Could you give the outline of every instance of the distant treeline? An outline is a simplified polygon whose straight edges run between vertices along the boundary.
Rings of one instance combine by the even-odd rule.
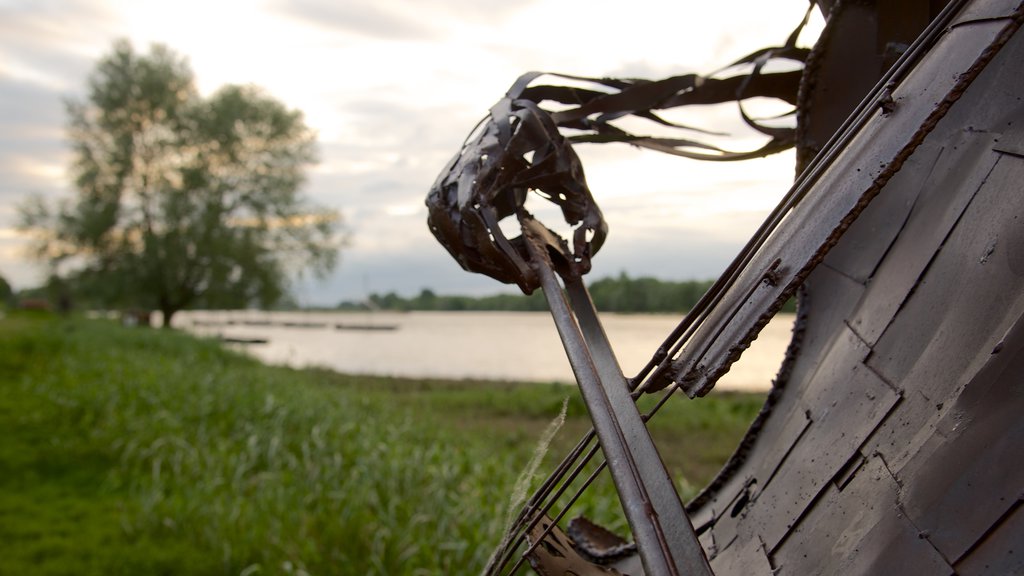
[[[647,277],[631,278],[621,273],[617,278],[605,278],[589,283],[588,288],[598,310],[609,312],[634,313],[682,313],[691,309],[712,284],[713,280],[674,282]],[[410,298],[400,296],[393,292],[382,295],[376,294],[370,295],[368,303],[344,302],[337,307],[344,310],[357,310],[369,308],[398,311],[547,311],[547,304],[540,290],[529,296],[518,294],[501,294],[479,297],[452,295],[439,295],[428,289],[423,289],[418,295]]]

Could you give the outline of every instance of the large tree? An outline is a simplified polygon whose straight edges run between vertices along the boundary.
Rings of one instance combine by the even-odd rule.
[[[335,265],[339,246],[338,213],[309,205],[299,194],[306,167],[315,161],[315,138],[300,114],[253,87],[227,86],[205,99],[199,96],[188,61],[163,46],[154,46],[147,55],[138,53],[124,40],[99,62],[89,80],[87,99],[68,102],[69,134],[74,153],[73,173],[77,196],[53,213],[38,199],[22,205],[24,227],[44,231],[36,244],[38,255],[74,269],[75,283],[106,303],[160,309],[166,326],[175,312],[189,306],[230,307],[272,304],[286,292],[288,278],[303,268],[324,274]]]

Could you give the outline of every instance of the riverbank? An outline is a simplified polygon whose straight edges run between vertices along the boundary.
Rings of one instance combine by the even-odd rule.
[[[587,426],[585,412],[572,390],[556,385],[355,377],[325,371],[270,367],[225,349],[219,343],[176,332],[125,328],[104,321],[63,320],[12,315],[0,320],[0,512],[0,573],[65,574],[168,574],[343,573],[380,574],[478,572],[501,532],[508,495],[544,427],[569,397],[569,418],[551,453],[559,456]],[[689,494],[710,477],[730,452],[761,404],[761,395],[733,394],[671,403],[653,427],[677,476]],[[615,503],[595,497],[582,510],[605,521],[618,522]]]

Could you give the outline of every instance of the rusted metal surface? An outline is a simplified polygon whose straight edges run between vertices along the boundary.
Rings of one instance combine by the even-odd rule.
[[[1024,534],[1024,509],[1019,501],[1012,509],[990,532],[979,544],[977,549],[954,565],[956,573],[962,576],[973,576],[987,574],[1024,574],[1024,556],[1020,552],[1021,535]]]
[[[950,568],[943,560],[919,535],[912,522],[900,512],[898,504],[899,485],[889,472],[881,458],[875,456],[868,458],[843,488],[833,484],[824,488],[820,505],[842,520],[841,528],[836,518],[818,514],[804,521],[791,534],[785,546],[774,555],[776,564],[783,567],[787,574],[952,574]]]
[[[774,505],[729,511],[737,517],[743,515],[746,529],[763,534],[762,540],[769,551],[774,551],[798,519],[826,485],[836,476],[874,429],[888,414],[900,397],[897,393],[861,363],[870,351],[851,331],[839,334],[839,339],[824,358],[818,372],[811,378],[814,385],[805,390],[797,412],[802,411],[809,424],[777,467],[763,476],[749,496],[748,503],[762,499]],[[787,466],[789,460],[801,465]],[[836,386],[834,382],[843,382],[843,387]]]

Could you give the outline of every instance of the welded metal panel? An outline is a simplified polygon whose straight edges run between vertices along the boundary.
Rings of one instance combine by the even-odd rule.
[[[759,461],[759,466],[751,477],[751,483],[748,490],[757,493],[761,492],[772,479],[783,463],[812,423],[812,414],[800,405],[796,405],[792,414],[784,418],[778,418],[784,424],[779,435],[774,438],[770,446],[766,446],[764,453],[764,458]],[[734,516],[733,512],[742,512],[742,507],[738,508],[734,505],[729,513]]]
[[[919,537],[918,531],[902,512],[898,502],[900,488],[878,456],[867,458],[864,466],[843,491],[831,485],[818,504],[773,557],[779,575],[832,574],[950,574],[954,571],[930,545]]]
[[[984,21],[999,18],[1007,18],[1011,16],[1019,4],[1016,0],[992,0],[984,2],[975,2],[971,3],[954,19],[953,26],[958,26],[980,21]]]
[[[1004,156],[961,219],[960,224],[947,240],[945,249],[932,259],[929,269],[897,318],[876,345],[869,364],[889,381],[899,383],[907,392],[908,404],[879,430],[872,442],[873,448],[884,454],[891,466],[898,467],[917,451],[933,432],[935,421],[949,411],[957,394],[989,359],[990,353],[1009,326],[1024,310],[1024,271],[1013,271],[1013,255],[1024,253],[1024,195],[1020,194],[1017,183],[1024,181],[1024,159]]]
[[[1018,126],[1016,131],[1002,134],[998,139],[993,149],[996,151],[1020,157],[1024,157],[1024,131]]]
[[[896,474],[897,479],[909,486],[901,498],[904,509],[928,541],[953,562],[958,561],[1013,507],[1024,489],[1024,467],[1021,460],[1024,430],[1024,316],[989,355],[989,360],[966,387],[943,417],[935,425],[934,432],[923,445]]]
[[[771,394],[771,398],[758,418],[760,423],[754,425],[756,432],[748,435],[733,457],[734,462],[744,460],[744,455],[756,451],[758,455],[755,469],[744,465],[742,471],[737,471],[738,465],[724,468],[717,478],[687,507],[696,528],[715,523],[715,530],[722,535],[716,539],[716,549],[710,552],[712,556],[722,551],[736,533],[736,523],[743,521],[731,512],[742,512],[743,507],[736,508],[736,501],[755,484],[766,485],[799,438],[810,424],[808,414],[799,401],[810,375],[817,369],[819,358],[829,343],[829,334],[836,323],[842,323],[864,289],[862,285],[824,265],[816,269],[805,285],[817,297],[801,297],[800,317],[811,314],[816,320],[810,324],[798,319],[794,328],[796,332],[788,354],[794,361],[786,373],[778,376],[779,385]]]
[[[741,572],[750,576],[772,576],[774,572],[763,546],[755,540],[748,540],[741,546],[733,547],[728,554],[719,555],[710,565],[716,574],[735,573]]]
[[[955,161],[944,161],[940,153],[937,166],[923,184],[924,194],[939,197],[935,199],[924,198],[916,204],[905,227],[899,233],[906,241],[896,243],[879,271],[877,279],[871,283],[864,297],[872,306],[862,306],[851,320],[852,327],[869,343],[875,343],[906,298],[915,287],[921,276],[972,198],[974,193],[987,178],[998,157],[990,152],[993,136],[989,134],[963,133],[951,139],[947,146],[948,156],[957,151]],[[963,189],[969,193],[951,195],[947,192],[950,188]]]
[[[786,536],[806,510],[862,445],[900,398],[895,391],[861,363],[869,350],[847,329],[823,361],[819,373],[812,379],[816,385],[803,395],[802,404],[814,422],[787,456],[786,461],[777,473],[757,495],[745,522],[756,532],[769,550],[773,551]]]
[[[847,234],[849,240],[837,244],[825,258],[824,263],[863,285],[873,276],[879,263],[903,227],[943,150],[939,147],[922,145],[893,178],[889,185],[877,196],[853,224]]]
[[[804,292],[800,297],[800,313],[814,319],[804,326],[803,338],[796,353],[796,360],[789,377],[784,382],[787,398],[800,394],[802,389],[807,385],[809,378],[817,369],[821,356],[825,354],[836,326],[843,324],[859,301],[865,289],[864,284],[855,280],[827,263],[823,263],[814,270],[803,285]],[[880,235],[874,226],[865,232],[872,237]],[[765,429],[773,424],[767,423]]]
[[[708,530],[707,534],[713,534],[715,548],[709,552],[709,557],[734,554],[730,547],[736,540],[740,526],[747,522],[747,507],[751,502],[752,495],[760,491],[762,486],[769,483],[812,422],[807,410],[799,407],[798,411],[786,418],[773,413],[772,424],[780,425],[781,429],[777,431],[769,431],[763,436],[758,437],[765,442],[757,447],[764,452],[759,452],[758,467],[753,471],[736,478],[738,485],[730,486],[730,489],[717,492],[715,501],[711,504],[702,507],[694,517],[696,526],[701,511],[713,509],[715,517],[707,522],[713,524],[713,530]]]
[[[1020,501],[1001,523],[997,525],[969,556],[955,565],[956,571],[960,576],[979,576],[989,574],[1009,575],[1014,574],[1024,574],[1024,547],[1021,536],[1024,532],[1024,507]]]

